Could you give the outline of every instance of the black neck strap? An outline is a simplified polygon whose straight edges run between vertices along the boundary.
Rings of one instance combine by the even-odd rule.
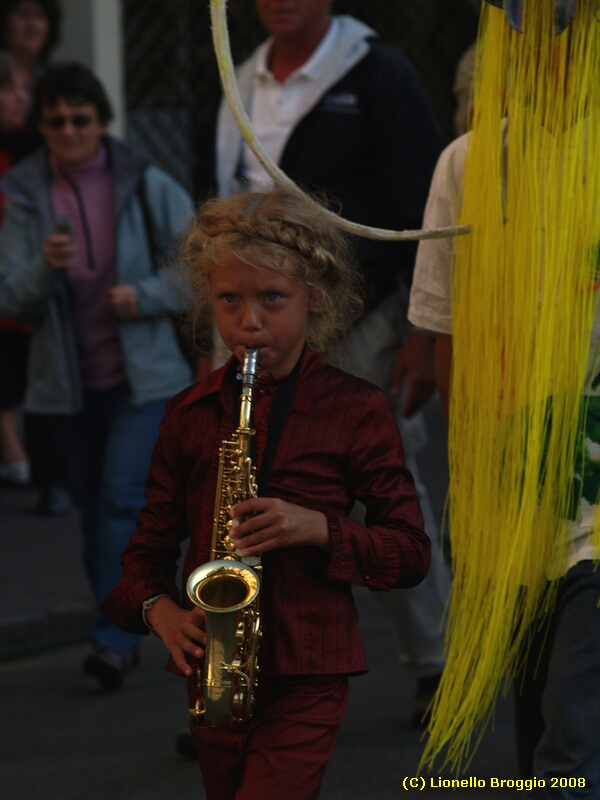
[[[302,357],[300,357],[292,372],[280,385],[275,395],[267,420],[268,436],[257,481],[259,497],[263,495],[275,456],[295,394],[297,387]]]

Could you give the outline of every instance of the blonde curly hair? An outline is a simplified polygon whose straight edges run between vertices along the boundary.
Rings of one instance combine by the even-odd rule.
[[[345,235],[327,220],[315,205],[303,196],[285,189],[278,188],[268,191],[242,194],[223,199],[207,200],[198,210],[183,247],[183,258],[187,265],[188,277],[195,298],[194,329],[205,329],[210,309],[209,276],[215,266],[224,263],[232,257],[257,268],[271,270],[306,286],[312,300],[307,341],[318,353],[332,355],[335,345],[348,335],[363,310],[362,283],[348,240]]]

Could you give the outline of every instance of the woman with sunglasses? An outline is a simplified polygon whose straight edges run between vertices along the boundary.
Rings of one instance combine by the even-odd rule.
[[[96,599],[100,601],[121,576],[119,557],[134,528],[138,511],[143,503],[145,478],[165,401],[193,380],[190,365],[180,348],[172,317],[182,309],[182,293],[172,279],[175,270],[167,268],[173,242],[185,229],[192,215],[192,198],[172,179],[105,132],[113,114],[104,89],[92,72],[80,64],[53,65],[39,80],[34,92],[34,112],[46,146],[9,171],[0,187],[6,193],[5,220],[0,235],[0,313],[34,324],[30,350],[25,410],[52,419],[66,447],[67,486],[80,515],[85,544],[85,564]],[[120,686],[125,671],[137,661],[137,637],[121,632],[103,615],[96,616],[92,631],[93,650],[83,668],[109,690]]]

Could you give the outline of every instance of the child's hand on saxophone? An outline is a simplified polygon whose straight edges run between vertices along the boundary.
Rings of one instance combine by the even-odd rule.
[[[258,497],[240,502],[231,509],[231,516],[234,521],[229,534],[244,556],[257,556],[274,549],[311,545],[329,551],[331,547],[331,542],[327,519],[323,513],[286,502],[278,498]]]
[[[186,653],[198,658],[202,657],[204,650],[203,646],[206,642],[205,625],[205,611],[195,606],[192,610],[183,609],[169,597],[165,596],[157,599],[150,610],[145,613],[147,621],[154,631],[163,641],[178,668],[189,678],[193,672],[186,658]]]

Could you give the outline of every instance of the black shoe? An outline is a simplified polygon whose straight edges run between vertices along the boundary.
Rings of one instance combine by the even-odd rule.
[[[83,669],[85,673],[96,678],[103,687],[108,690],[115,690],[121,687],[124,674],[139,662],[139,654],[137,648],[128,656],[111,647],[100,647],[84,660]]]
[[[176,749],[178,754],[189,760],[196,760],[197,756],[192,734],[187,728],[177,736],[176,745]]]
[[[429,723],[431,715],[431,711],[430,706],[438,687],[441,679],[441,673],[435,675],[422,678],[418,680],[417,691],[413,711],[412,726],[416,728],[426,728]]]
[[[67,514],[67,503],[63,494],[58,486],[51,484],[41,491],[39,502],[36,509],[36,513],[47,516],[61,516]]]
[[[28,488],[31,484],[31,468],[28,460],[16,460],[9,462],[4,462],[0,463],[0,484],[12,488]]]

